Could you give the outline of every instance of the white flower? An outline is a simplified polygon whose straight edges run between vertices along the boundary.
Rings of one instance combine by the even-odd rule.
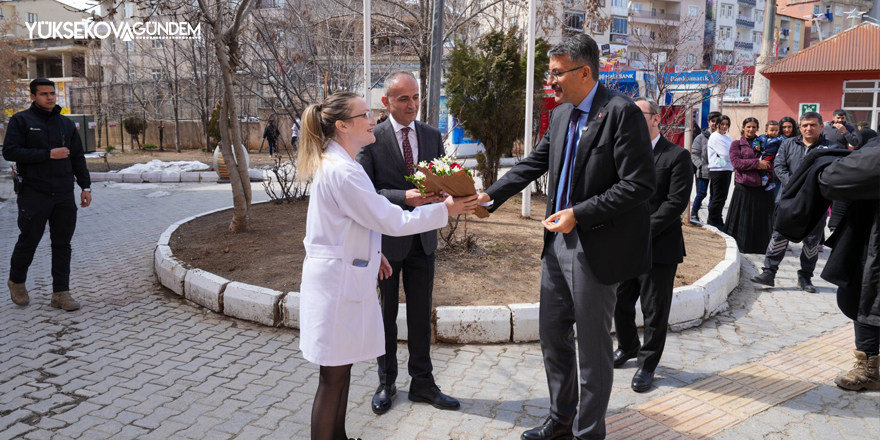
[[[417,166],[423,168],[428,168],[429,164],[427,161],[422,161],[418,163]]]
[[[426,175],[421,171],[416,171],[414,174],[414,176],[415,180],[419,181],[423,181],[426,179]]]
[[[441,163],[435,165],[435,168],[436,174],[440,175],[444,175],[449,174],[450,168],[449,164],[445,162],[439,162]]]

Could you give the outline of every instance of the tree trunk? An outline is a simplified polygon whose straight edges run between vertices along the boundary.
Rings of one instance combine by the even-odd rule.
[[[175,132],[176,152],[181,153],[180,128],[179,105],[179,84],[176,85],[178,90],[174,97],[173,102],[174,112],[175,128]]]
[[[251,200],[251,191],[247,167],[242,160],[241,167],[238,161],[246,156],[242,144],[241,131],[237,119],[234,101],[235,96],[233,82],[234,71],[227,52],[223,46],[225,40],[219,29],[213,28],[215,50],[220,67],[223,95],[219,120],[221,139],[220,146],[224,161],[229,173],[234,205],[233,217],[228,230],[234,233],[246,231],[247,225],[247,216]]]

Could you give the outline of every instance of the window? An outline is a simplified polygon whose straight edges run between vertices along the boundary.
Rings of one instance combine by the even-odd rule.
[[[125,50],[128,51],[132,51],[133,49],[133,42],[131,41],[126,41],[125,44]]]
[[[815,4],[813,7],[813,14],[819,14],[820,12],[820,6],[819,4]]]
[[[755,11],[755,22],[762,25],[764,17],[763,12],[759,11]]]
[[[129,18],[134,17],[134,4],[127,1],[124,5],[124,15],[123,13],[124,18]]]
[[[687,62],[688,64],[692,64],[696,62],[696,56],[693,54],[688,54],[687,57]]]
[[[154,39],[152,40],[151,41],[151,48],[154,49],[163,49],[164,45],[162,40]]]
[[[836,6],[834,15],[837,17],[839,17],[843,15],[844,14],[843,7],[841,6]]]
[[[841,26],[839,25],[835,25],[834,28],[834,34],[837,34],[841,32]]]
[[[861,121],[867,122],[869,128],[877,129],[878,123],[878,118],[880,118],[880,84],[874,81],[844,81],[844,91],[842,99],[842,108],[848,112],[848,121],[854,124]]]
[[[688,10],[689,16],[694,17],[695,17],[699,16],[700,10],[701,9],[697,6],[689,6]]]
[[[758,34],[753,32],[751,35],[752,37],[752,42],[754,43],[758,41],[759,41],[757,37]]]
[[[160,81],[162,80],[164,76],[162,70],[156,69],[151,69],[151,79],[154,81]]]
[[[569,30],[583,30],[584,26],[584,14],[582,13],[564,12],[565,27]]]
[[[509,26],[512,27],[516,27],[517,25],[517,23],[518,17],[510,17],[509,22]]]
[[[634,27],[633,30],[633,34],[637,36],[641,36],[642,34],[642,29],[639,27]]]
[[[795,38],[799,37],[801,30],[801,24],[799,21],[795,23]]]
[[[793,46],[795,52],[799,51],[799,41],[797,40],[795,40]]]
[[[641,12],[642,10],[642,4],[638,3],[633,3],[632,6],[632,10],[637,12]]]
[[[722,3],[721,6],[721,17],[730,18],[734,17],[733,16],[733,5],[731,4],[726,4]]]
[[[627,1],[625,0],[612,0],[612,7],[622,8],[626,8],[627,6]]]
[[[30,23],[35,23],[38,21],[37,18],[37,14],[35,13],[27,13],[27,22]]]
[[[720,27],[720,39],[723,40],[728,40],[731,38],[732,28],[727,26],[724,26]]]
[[[627,19],[614,17],[613,19],[612,28],[611,32],[618,34],[624,34],[624,35],[628,33],[627,23]]]

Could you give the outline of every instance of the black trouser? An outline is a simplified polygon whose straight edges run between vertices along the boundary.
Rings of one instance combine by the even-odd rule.
[[[12,254],[9,278],[13,283],[26,283],[28,269],[31,264],[48,222],[50,233],[52,257],[51,274],[53,278],[53,292],[69,291],[70,264],[72,252],[70,242],[75,230],[77,208],[73,191],[61,194],[49,194],[36,191],[24,186],[18,196],[18,224],[20,234]]]
[[[617,301],[614,314],[614,320],[619,349],[625,352],[631,352],[638,349],[638,367],[644,370],[653,372],[658,365],[665,346],[677,264],[659,264],[655,263],[650,271],[636,278],[622,282],[617,289]],[[644,317],[644,343],[640,347],[637,327],[635,321],[636,314],[635,303],[641,298],[641,307]]]
[[[862,323],[858,321],[854,321],[854,327],[856,350],[864,352],[868,357],[880,355],[880,326],[875,326],[868,324]]]
[[[719,228],[723,228],[723,218],[722,213],[728,197],[732,171],[709,171],[710,185],[710,195],[709,214],[707,222],[710,225]]]
[[[393,270],[392,277],[378,281],[381,297],[381,306],[384,320],[386,354],[378,358],[378,373],[381,385],[393,385],[398,377],[397,343],[398,337],[397,321],[399,304],[399,290],[401,271],[403,275],[403,282],[406,299],[407,341],[409,352],[408,371],[412,379],[411,388],[422,389],[434,386],[433,368],[430,353],[432,304],[432,296],[436,253],[426,255],[419,235],[414,235],[409,253],[403,261],[389,261]]]

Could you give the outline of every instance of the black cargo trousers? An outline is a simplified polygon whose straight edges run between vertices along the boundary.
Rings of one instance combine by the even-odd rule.
[[[14,283],[25,283],[29,267],[33,260],[37,248],[43,236],[48,221],[51,244],[51,273],[53,280],[53,292],[69,291],[70,266],[72,252],[71,241],[76,225],[77,207],[73,190],[62,193],[46,193],[35,190],[23,185],[18,198],[18,224],[20,234],[12,254],[9,279]]]

